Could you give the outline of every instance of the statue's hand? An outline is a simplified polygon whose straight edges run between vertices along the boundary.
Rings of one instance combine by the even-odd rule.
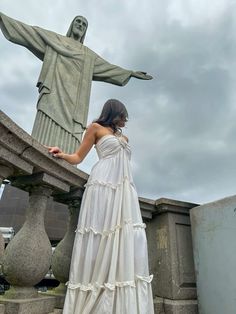
[[[139,78],[137,79],[150,80],[154,78],[150,75],[149,75],[145,72],[139,71],[134,72],[132,73],[132,77]]]

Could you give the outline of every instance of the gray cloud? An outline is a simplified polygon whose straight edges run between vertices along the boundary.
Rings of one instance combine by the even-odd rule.
[[[126,130],[133,148],[133,162],[134,178],[140,195],[151,198],[166,197],[200,203],[235,194],[236,172],[234,163],[236,151],[235,139],[236,131],[235,120],[236,114],[235,103],[236,97],[235,86],[236,80],[235,5],[233,1],[221,0],[213,7],[211,1],[167,1],[159,3],[154,0],[147,1],[108,1],[102,0],[98,3],[93,0],[80,5],[75,0],[59,1],[52,5],[46,0],[35,3],[25,0],[23,9],[12,0],[2,2],[0,10],[14,18],[64,34],[73,17],[78,14],[84,14],[90,22],[85,44],[109,61],[129,69],[146,71],[155,77],[149,82],[132,79],[127,86],[121,88],[103,83],[93,83],[89,116],[90,123],[98,115],[102,105],[107,98],[117,98],[127,104],[130,120]],[[0,108],[30,133],[32,127],[37,97],[37,91],[35,87],[41,64],[38,60],[23,48],[12,45],[0,33]],[[89,172],[96,158],[94,149],[80,168]]]

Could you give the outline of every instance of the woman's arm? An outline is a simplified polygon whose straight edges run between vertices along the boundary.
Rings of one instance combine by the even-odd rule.
[[[56,147],[47,147],[49,151],[52,155],[54,157],[60,158],[65,160],[71,164],[78,164],[82,162],[92,147],[95,143],[97,135],[97,125],[95,124],[91,124],[86,131],[82,142],[79,148],[75,153],[71,154],[67,154],[60,150],[60,148]]]

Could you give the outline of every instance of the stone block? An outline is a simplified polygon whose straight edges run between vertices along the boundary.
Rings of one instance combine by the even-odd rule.
[[[154,300],[154,313],[157,314],[165,314],[164,309],[164,307],[163,298],[156,297]]]
[[[40,297],[29,299],[7,299],[3,297],[0,298],[0,302],[4,304],[5,306],[5,313],[3,314],[47,314],[51,312],[53,312],[55,305],[55,300],[53,297],[49,297],[39,296]]]
[[[2,119],[3,113],[0,113],[0,142],[1,144],[9,149],[19,155],[28,147],[32,145],[33,139],[24,131],[5,115],[8,119],[9,124],[8,125],[4,125],[4,123]]]
[[[156,205],[154,200],[146,199],[148,198],[139,197],[139,203],[141,211],[141,212],[143,219],[152,219],[153,214],[156,212]]]
[[[48,174],[43,172],[38,172],[40,173],[35,173],[29,176],[21,176],[17,177],[12,180],[12,185],[22,189],[26,189],[27,191],[28,186],[43,185],[49,186],[50,187],[55,190],[65,192],[69,192],[70,188],[70,186],[61,180],[58,179]]]
[[[165,299],[163,300],[164,314],[198,314],[198,305],[197,300],[173,300]]]
[[[60,310],[58,309],[63,309],[65,300],[65,294],[61,293],[62,294],[58,293],[57,293],[53,290],[43,293],[40,294],[47,296],[51,296],[55,298],[55,311],[56,309]]]
[[[0,158],[1,164],[14,168],[14,173],[18,174],[31,174],[33,171],[33,166],[31,165],[27,162],[14,153],[2,146],[0,146]],[[2,176],[4,176],[4,173],[1,173]]]
[[[5,306],[2,304],[0,304],[0,314],[5,314]]]

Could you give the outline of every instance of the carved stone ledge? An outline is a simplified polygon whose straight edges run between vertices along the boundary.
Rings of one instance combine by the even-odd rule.
[[[152,219],[153,214],[157,211],[156,210],[155,201],[145,198],[139,197],[139,203],[141,211],[142,216],[144,219],[148,219],[148,220]]]
[[[156,210],[155,214],[159,214],[169,212],[180,214],[185,214],[189,216],[189,212],[191,208],[198,206],[199,204],[192,203],[175,200],[164,198],[160,198],[155,201]]]
[[[0,178],[5,179],[9,177],[10,176],[15,175],[32,174],[33,170],[33,166],[29,164],[29,163],[22,159],[17,155],[4,147],[0,146]]]
[[[62,181],[71,186],[79,187],[83,189],[84,184],[87,182],[88,176],[87,174],[66,162],[52,157],[48,152],[46,148],[35,140],[28,134],[17,125],[6,115],[0,110],[0,147],[3,149],[0,152],[0,158],[6,156],[5,152],[6,150],[11,152],[29,164],[34,168],[33,172],[36,173],[40,172],[44,172]]]
[[[33,186],[46,186],[50,187],[53,191],[60,192],[69,192],[70,188],[70,186],[64,182],[46,173],[41,172],[39,173],[34,173],[33,175],[27,176],[10,177],[10,178],[12,185],[26,191],[30,191],[31,190]]]

